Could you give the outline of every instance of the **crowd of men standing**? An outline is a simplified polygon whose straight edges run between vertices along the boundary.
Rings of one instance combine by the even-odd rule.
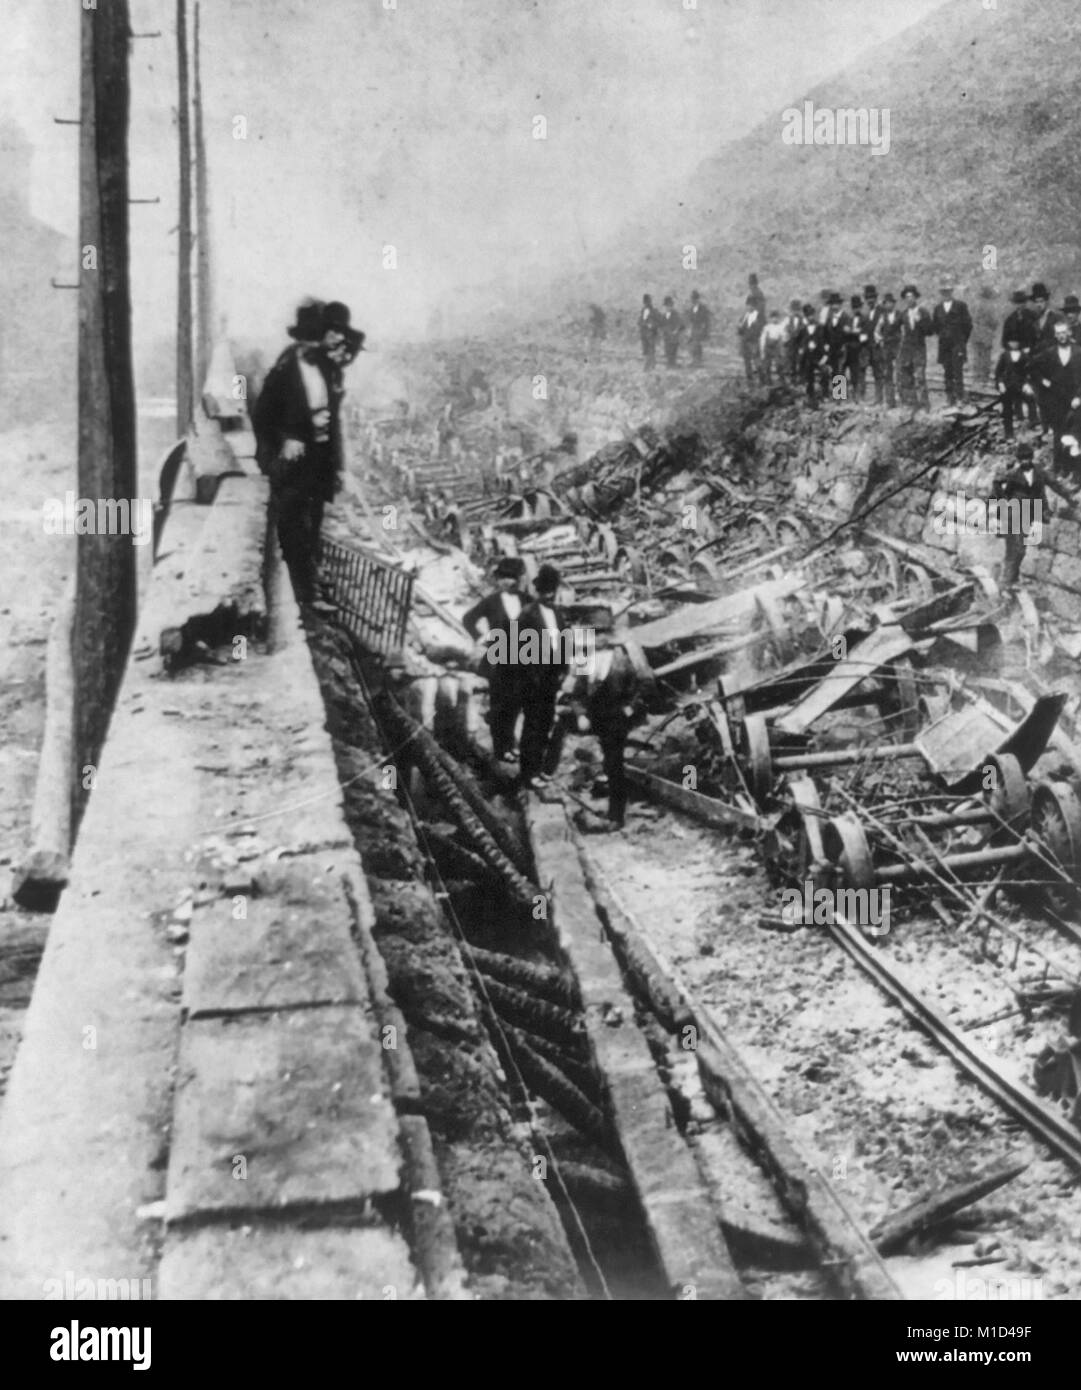
[[[977,382],[993,387],[1000,398],[1005,438],[1013,438],[1015,421],[1024,419],[1036,432],[1053,436],[1055,470],[1064,473],[1081,472],[1081,299],[1068,294],[1059,309],[1052,306],[1049,288],[1041,282],[1015,292],[1000,333],[993,289],[982,288],[974,315],[948,278],[941,280],[938,301],[928,309],[914,283],[905,284],[899,298],[870,284],[846,300],[837,290],[823,289],[817,304],[792,298],[786,311],[769,309],[757,276],[752,274],[736,334],[746,378],[753,386],[787,385],[803,394],[813,408],[822,400],[841,400],[926,411],[931,409],[927,378],[929,340],[936,339],[938,363],[942,367],[947,407],[964,404],[970,350]],[[659,312],[646,293],[637,320],[645,369],[654,370],[659,343],[669,369],[679,365],[679,350],[686,336],[692,366],[700,366],[711,328],[711,313],[695,289],[685,316],[678,312],[670,295]]]

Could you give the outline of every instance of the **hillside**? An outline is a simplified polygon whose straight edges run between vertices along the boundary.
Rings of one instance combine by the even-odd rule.
[[[886,288],[913,276],[927,297],[934,294],[940,273],[948,269],[971,298],[986,283],[1005,297],[1017,284],[1046,279],[1056,299],[1081,286],[1081,254],[1077,233],[1081,191],[1075,152],[1081,142],[1081,112],[1076,99],[1076,49],[1081,37],[1081,11],[1073,0],[1000,0],[996,9],[984,9],[981,0],[952,0],[943,9],[809,92],[780,93],[776,115],[705,162],[674,205],[657,199],[648,218],[626,228],[595,267],[562,283],[573,299],[590,298],[601,276],[606,295],[632,313],[643,289],[685,297],[695,284],[725,313],[741,306],[747,270],[756,269],[773,303],[832,284],[850,293],[869,278]],[[782,140],[783,112],[808,100],[820,108],[889,108],[890,151],[877,155],[867,146],[791,145]],[[697,246],[698,269],[684,271],[679,257],[684,244]],[[997,265],[983,268],[986,246],[994,246]]]

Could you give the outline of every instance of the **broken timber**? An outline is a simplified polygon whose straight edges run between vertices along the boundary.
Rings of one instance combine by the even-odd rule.
[[[617,898],[587,850],[580,848],[591,882],[604,890],[602,918],[625,952],[630,945],[638,965],[633,974],[644,984],[649,1002],[661,1020],[673,1017],[673,991],[682,1005],[674,1022],[682,1028],[689,1017],[698,1033],[696,1057],[702,1083],[709,1100],[720,1113],[729,1116],[742,1141],[766,1168],[782,1203],[805,1233],[828,1276],[847,1297],[871,1300],[897,1300],[903,1297],[872,1244],[858,1227],[840,1196],[824,1175],[816,1170],[790,1137],[790,1127],[709,1012],[692,993],[672,965],[656,949]]]
[[[635,1023],[633,1001],[625,989],[617,962],[605,938],[561,806],[527,799],[526,818],[541,880],[555,883],[553,913],[560,946],[574,967],[578,982],[590,1048],[606,1084],[609,1107],[666,1282],[676,1298],[686,1298],[690,1287],[698,1300],[739,1300],[747,1296],[735,1267],[695,1159],[676,1128],[665,1089],[658,1074],[646,1039]]]
[[[790,575],[701,604],[686,605],[663,618],[631,628],[629,634],[644,649],[654,649],[695,637],[721,624],[746,617],[753,612],[759,600],[783,600],[804,588],[803,580]]]
[[[695,1053],[704,1091],[717,1111],[730,1117],[744,1144],[764,1165],[782,1203],[803,1230],[828,1276],[849,1299],[897,1300],[903,1296],[828,1178],[812,1167],[789,1135],[789,1125],[715,1021],[618,900],[586,848],[579,846],[590,884],[603,890],[600,916],[625,955],[632,954],[638,964],[633,971],[661,1023],[667,1018],[680,1028],[690,1019],[698,1032],[699,1044]],[[671,998],[678,997],[678,1013]]]

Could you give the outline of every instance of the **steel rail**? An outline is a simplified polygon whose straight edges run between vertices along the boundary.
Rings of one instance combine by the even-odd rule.
[[[834,923],[824,928],[879,987],[928,1033],[934,1042],[997,1103],[1046,1143],[1055,1153],[1081,1172],[1081,1133],[1058,1112],[1028,1089],[1004,1074],[997,1059],[978,1044],[964,1037],[912,985],[903,969],[894,963],[887,963],[880,951],[870,945],[860,930],[839,914],[835,914]]]

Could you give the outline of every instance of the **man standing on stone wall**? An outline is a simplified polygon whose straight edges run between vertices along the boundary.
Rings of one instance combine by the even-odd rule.
[[[316,601],[316,570],[323,510],[341,485],[343,454],[340,420],[343,366],[363,345],[363,334],[350,326],[350,312],[346,304],[308,300],[298,308],[295,325],[287,331],[296,343],[284,351],[269,373],[256,401],[252,416],[257,442],[257,461],[271,482],[271,504],[284,560],[289,567],[298,601],[307,604]]]

